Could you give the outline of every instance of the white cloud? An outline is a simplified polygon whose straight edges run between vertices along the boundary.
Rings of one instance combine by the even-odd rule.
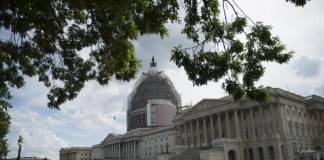
[[[55,132],[55,128],[64,126],[64,123],[58,120],[55,120],[51,117],[42,116],[37,113],[25,108],[20,108],[13,111],[9,111],[12,118],[12,124],[10,130],[10,134],[9,141],[10,145],[9,149],[12,151],[9,153],[8,157],[16,157],[17,152],[18,148],[17,144],[18,136],[20,135],[24,138],[23,142],[24,146],[22,150],[22,156],[29,156],[46,157],[56,159],[58,159],[58,152],[60,148],[69,146],[69,142],[59,137]]]
[[[77,125],[81,128],[84,128],[92,130],[99,129],[105,126],[113,125],[113,116],[119,117],[123,116],[127,106],[127,94],[131,91],[132,87],[132,83],[119,82],[113,79],[108,86],[104,87],[100,86],[98,83],[93,81],[88,83],[75,100],[62,105],[61,110],[62,110],[61,115],[71,118],[74,122]]]
[[[296,61],[293,66],[295,69],[297,73],[297,75],[307,78],[307,77],[311,77],[318,76],[320,74],[321,68],[321,60],[317,58],[318,59],[313,58],[309,58],[305,56],[303,56],[297,60]]]
[[[19,134],[20,136],[21,134],[24,139],[24,144],[23,151],[22,155],[28,156],[32,156],[45,157],[56,159],[58,159],[58,154],[59,150],[63,147],[68,147],[70,143],[60,138],[50,130],[49,129],[39,128],[22,128],[22,129]]]

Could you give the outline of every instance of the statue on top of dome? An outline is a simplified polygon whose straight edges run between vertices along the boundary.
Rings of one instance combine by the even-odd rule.
[[[150,65],[150,67],[156,67],[157,66],[155,62],[154,56],[152,56],[152,61]]]

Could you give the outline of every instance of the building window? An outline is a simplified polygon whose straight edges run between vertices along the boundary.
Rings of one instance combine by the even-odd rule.
[[[293,129],[292,121],[288,121],[289,135],[294,136]]]
[[[297,111],[293,110],[293,115],[296,116],[296,112]]]
[[[313,135],[312,133],[313,137],[316,137],[315,128],[314,124],[313,126],[312,124],[312,131]]]
[[[289,109],[287,107],[286,112],[286,114],[289,115]]]
[[[310,129],[310,125],[308,123],[306,126],[306,131],[308,136],[312,138],[311,132]]]
[[[296,131],[296,135],[299,137],[300,136],[300,132],[298,123],[296,122],[295,121],[294,126]]]
[[[306,136],[306,132],[304,124],[300,124],[301,129],[302,133],[302,136]]]
[[[295,143],[293,143],[292,147],[293,145],[293,153],[297,153],[297,144]]]

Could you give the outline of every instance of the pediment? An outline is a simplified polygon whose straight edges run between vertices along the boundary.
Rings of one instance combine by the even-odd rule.
[[[194,113],[216,107],[227,103],[233,102],[233,100],[229,100],[213,99],[204,99],[202,100],[196,104],[185,113],[185,115]]]
[[[108,134],[106,138],[105,137],[104,142],[108,142],[113,140],[118,138],[113,134],[109,133],[111,134]]]

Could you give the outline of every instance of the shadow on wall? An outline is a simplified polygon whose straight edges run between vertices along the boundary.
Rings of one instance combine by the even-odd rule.
[[[190,149],[189,149],[186,151],[182,153],[181,154],[171,158],[168,160],[200,160],[200,156],[199,149],[197,148],[192,148]]]

